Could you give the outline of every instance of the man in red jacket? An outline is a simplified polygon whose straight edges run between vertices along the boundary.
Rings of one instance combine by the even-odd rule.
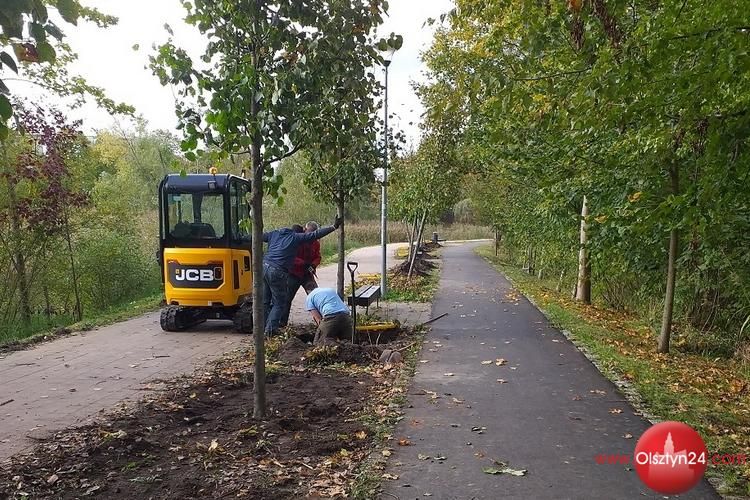
[[[280,322],[280,326],[286,326],[288,323],[292,302],[300,286],[302,286],[307,292],[317,287],[315,271],[321,261],[320,244],[319,240],[315,240],[300,245],[288,274],[287,303]],[[318,222],[310,221],[305,225],[304,232],[306,233],[315,232],[319,227]]]

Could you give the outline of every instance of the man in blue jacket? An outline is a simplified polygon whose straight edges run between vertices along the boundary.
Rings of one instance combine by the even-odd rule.
[[[341,219],[336,217],[334,224],[309,233],[297,232],[297,228],[284,228],[263,233],[263,241],[269,243],[264,256],[263,276],[264,284],[265,333],[268,337],[275,334],[279,327],[287,301],[287,286],[289,269],[292,265],[298,249],[301,244],[319,239],[335,231],[341,225]]]

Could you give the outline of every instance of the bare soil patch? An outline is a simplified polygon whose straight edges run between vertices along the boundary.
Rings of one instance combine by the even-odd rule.
[[[59,327],[47,333],[41,333],[19,340],[13,340],[0,345],[0,354],[4,354],[16,351],[27,349],[37,344],[66,336],[72,334],[72,330],[66,327]]]
[[[377,347],[340,343],[324,363],[302,363],[314,350],[296,337],[274,347],[276,359],[269,362],[268,419],[260,422],[253,420],[252,354],[243,350],[217,363],[209,370],[171,381],[164,393],[110,414],[97,423],[59,433],[40,444],[30,455],[14,457],[0,468],[0,498],[83,498],[87,497],[130,498],[160,498],[231,497],[271,499],[343,496],[356,467],[373,446],[373,434],[358,417],[374,399],[365,396],[380,392],[389,375],[377,367],[335,371],[320,367],[331,362],[364,366],[375,363],[380,351]]]

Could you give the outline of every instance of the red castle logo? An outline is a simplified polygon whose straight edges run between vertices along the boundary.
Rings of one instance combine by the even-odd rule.
[[[668,434],[664,444],[663,454],[655,454],[652,459],[649,465],[648,476],[650,482],[676,481],[682,483],[692,483],[695,472],[690,466],[690,457],[686,449],[675,453],[673,441],[671,432]]]

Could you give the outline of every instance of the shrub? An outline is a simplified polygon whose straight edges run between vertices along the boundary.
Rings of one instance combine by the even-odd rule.
[[[82,295],[86,306],[98,309],[107,309],[124,301],[144,295],[146,291],[155,290],[159,285],[159,274],[157,265],[152,256],[146,255],[134,237],[102,228],[83,230],[77,243],[77,254]]]

